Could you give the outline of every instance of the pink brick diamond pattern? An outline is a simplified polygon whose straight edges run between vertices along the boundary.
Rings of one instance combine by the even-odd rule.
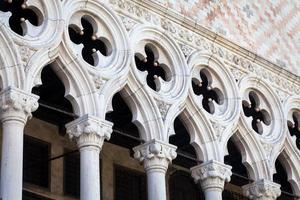
[[[174,9],[183,15],[191,18],[197,21],[197,23],[219,34],[249,50],[275,63],[280,66],[300,75],[300,43],[300,0],[211,0],[152,0]]]

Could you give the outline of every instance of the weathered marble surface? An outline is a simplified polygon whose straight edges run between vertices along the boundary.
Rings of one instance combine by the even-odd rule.
[[[300,63],[299,55],[300,51],[300,1],[292,0],[287,1],[283,0],[210,0],[151,0],[178,11],[182,14],[195,20],[201,25],[222,35],[245,48],[263,57],[280,66],[300,75],[300,71],[299,67]]]

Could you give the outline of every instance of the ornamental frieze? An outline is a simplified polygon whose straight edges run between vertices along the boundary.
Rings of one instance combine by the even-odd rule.
[[[165,33],[173,37],[181,44],[184,56],[188,54],[186,47],[193,48],[204,53],[207,53],[217,57],[243,73],[252,74],[260,78],[261,79],[270,83],[278,89],[286,92],[290,94],[300,94],[300,82],[297,76],[266,60],[253,53],[250,52],[228,41],[221,36],[207,30],[193,22],[174,12],[170,11],[166,12],[162,10],[160,6],[147,5],[147,2],[143,2],[144,5],[135,1],[121,0],[110,0],[110,3],[117,12],[128,17],[137,22],[150,24],[167,32]]]

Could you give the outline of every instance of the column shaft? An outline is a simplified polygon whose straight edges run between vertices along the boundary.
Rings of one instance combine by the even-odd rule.
[[[147,177],[148,195],[148,200],[166,200],[166,183],[165,178],[166,172],[161,170],[148,170],[147,173]]]
[[[103,145],[104,139],[109,139],[112,132],[112,123],[87,114],[81,117],[70,123],[66,124],[67,132],[69,134],[70,138],[75,140],[79,149],[80,153],[80,194],[81,200],[100,200],[100,175],[99,156],[101,149]]]
[[[134,155],[135,159],[136,159],[143,163],[145,170],[147,174],[148,194],[148,200],[167,200],[166,189],[166,172],[168,168],[169,163],[177,156],[176,151],[176,147],[167,143],[155,139],[143,144],[138,146],[133,149],[135,153]]]
[[[24,123],[14,120],[10,120],[3,122],[3,135],[2,148],[1,171],[1,192],[3,200],[12,200],[10,199],[18,200],[22,200],[22,191],[23,157],[23,137]]]
[[[0,99],[1,103],[0,110],[0,117],[2,124],[3,137],[2,138],[2,147],[1,170],[1,196],[3,200],[22,200],[23,164],[23,135],[24,127],[27,121],[27,119],[31,118],[31,112],[35,111],[38,107],[38,96],[31,94],[25,92],[17,88],[12,87],[8,87],[0,93]]]
[[[215,188],[211,189],[207,189],[204,191],[205,195],[204,193],[205,197],[205,200],[222,200],[222,189],[218,189]]]
[[[89,147],[82,147],[80,150],[80,183],[81,181],[80,188],[80,199],[83,200],[99,200],[100,198],[100,174],[99,169],[100,171],[99,164],[99,148],[91,146],[87,146]]]

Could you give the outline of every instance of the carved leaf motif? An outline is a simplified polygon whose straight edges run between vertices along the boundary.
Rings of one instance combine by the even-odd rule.
[[[29,48],[29,47],[24,44],[24,45],[19,46],[20,53],[22,62],[24,66],[26,66],[28,62],[32,55],[33,55],[34,51]]]
[[[266,143],[264,143],[263,146],[264,149],[266,154],[267,158],[270,159],[273,148],[272,144]]]
[[[170,107],[170,105],[163,101],[157,101],[158,108],[163,119],[165,119],[165,118]]]
[[[94,79],[94,81],[96,89],[101,90],[99,89],[103,89],[102,88],[106,82],[106,80],[105,80],[100,76],[96,76]]]
[[[181,44],[180,46],[182,51],[186,58],[187,57],[190,55],[191,55],[191,54],[193,50],[194,49],[189,46],[184,44]]]
[[[213,129],[215,130],[216,137],[219,138],[226,128],[226,127],[217,122],[211,121]]]
[[[127,17],[122,17],[122,21],[127,31],[130,31],[136,24],[137,23],[133,20]]]

